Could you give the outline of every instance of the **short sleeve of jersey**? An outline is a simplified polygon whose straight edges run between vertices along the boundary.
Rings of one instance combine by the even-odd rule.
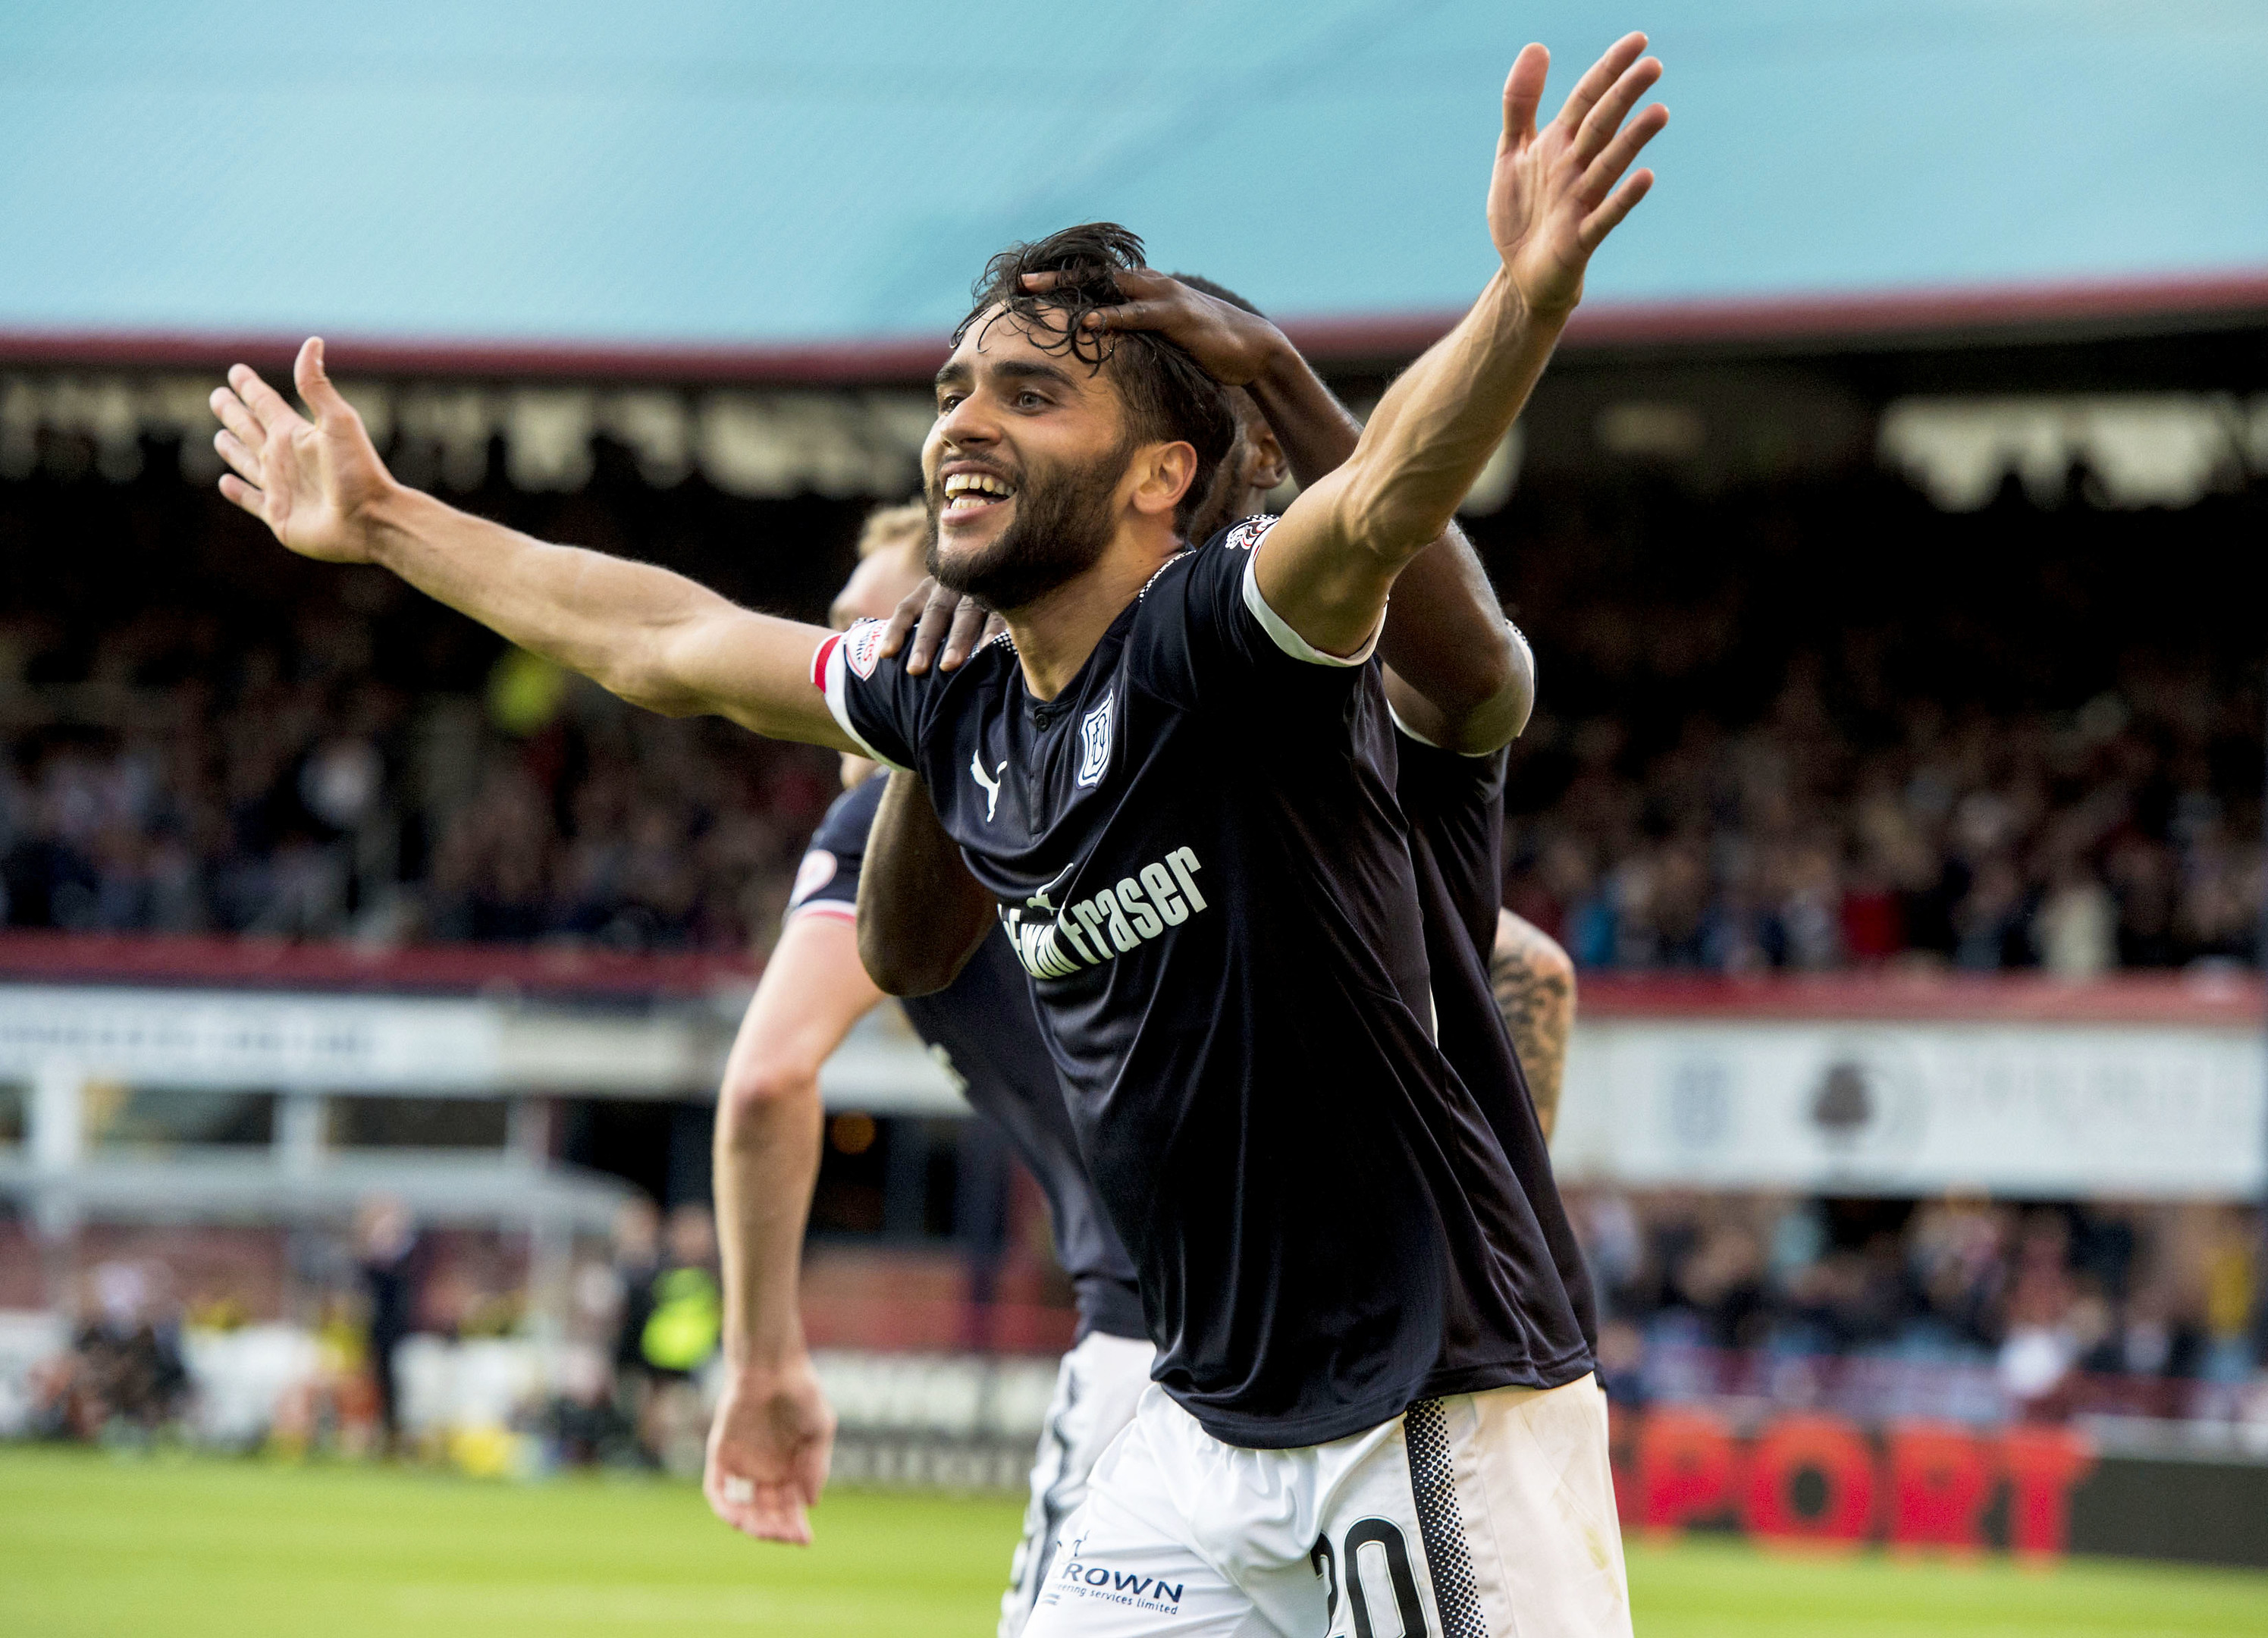
[[[1143,597],[1159,607],[1144,625],[1142,659],[1161,693],[1195,697],[1216,687],[1272,696],[1342,688],[1371,660],[1378,638],[1377,631],[1356,654],[1335,655],[1313,646],[1268,604],[1259,587],[1255,569],[1256,548],[1278,520],[1262,515],[1232,525],[1197,550],[1166,567]]]
[[[887,778],[880,773],[836,798],[814,834],[798,868],[786,913],[787,920],[806,913],[827,914],[843,919],[854,919],[858,889],[868,836]]]
[[[880,620],[860,620],[843,632],[828,638],[814,653],[812,681],[823,693],[832,716],[868,757],[898,770],[910,769],[920,738],[920,715],[929,692],[905,674],[901,657],[883,658],[880,649],[887,626]]]

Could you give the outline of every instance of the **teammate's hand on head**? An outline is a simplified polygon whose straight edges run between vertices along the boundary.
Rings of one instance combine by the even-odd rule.
[[[311,337],[301,348],[294,366],[295,383],[313,419],[302,415],[249,367],[239,364],[229,371],[229,387],[215,389],[209,402],[223,425],[214,443],[232,470],[220,477],[219,487],[228,499],[265,522],[283,544],[302,555],[327,561],[366,561],[373,533],[365,513],[394,484],[358,416],[325,373],[322,340]]]
[[[828,1474],[836,1421],[806,1356],[772,1369],[745,1369],[728,1374],[709,1437],[703,1489],[711,1509],[723,1522],[755,1538],[804,1546],[813,1539],[806,1509],[817,1502]]]
[[[1588,257],[1652,187],[1653,173],[1642,169],[1624,177],[1640,151],[1668,123],[1668,110],[1655,103],[1631,118],[1631,109],[1662,74],[1660,61],[1645,55],[1646,36],[1634,32],[1615,44],[1580,81],[1552,122],[1539,132],[1535,122],[1550,59],[1545,47],[1531,43],[1520,54],[1504,87],[1504,122],[1488,196],[1490,230],[1508,275],[1532,311],[1565,312],[1579,301]]]
[[[1083,323],[1094,332],[1156,331],[1181,346],[1218,380],[1227,386],[1245,386],[1260,377],[1272,358],[1290,344],[1270,321],[1156,271],[1146,269],[1116,273],[1115,282],[1123,301],[1088,314]],[[1025,288],[1036,294],[1054,289],[1061,276],[1053,271],[1022,275]]]
[[[887,623],[880,652],[885,657],[895,655],[911,636],[904,669],[910,675],[926,675],[933,662],[945,672],[958,668],[983,640],[1005,627],[997,615],[990,615],[972,599],[951,592],[927,576],[902,601]]]

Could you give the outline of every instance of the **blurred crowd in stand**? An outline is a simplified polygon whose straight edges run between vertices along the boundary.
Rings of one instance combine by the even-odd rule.
[[[2257,540],[2268,514],[2268,480],[2174,511],[2101,510],[2082,472],[2047,505],[2014,483],[1984,511],[1944,514],[1888,476],[1734,491],[1705,501],[1639,483],[1620,496],[1541,494],[1491,564],[1540,656],[1540,712],[1514,756],[1510,902],[1593,969],[1732,972],[1919,964],[1977,971],[2030,967],[2067,976],[2254,962],[2262,911],[2263,649],[2256,616],[2268,566],[2237,542]]]
[[[2024,1205],[1956,1197],[1921,1202],[1578,1191],[1569,1202],[1591,1261],[1602,1309],[1602,1359],[1611,1391],[1625,1402],[1760,1393],[1787,1399],[1793,1382],[1827,1385],[1838,1367],[1864,1386],[1859,1411],[1887,1414],[1902,1396],[1913,1413],[2058,1416],[2079,1409],[2268,1419],[2268,1346],[2261,1216],[2256,1208],[2207,1205]]]
[[[2248,697],[2221,697],[2202,670],[2141,675],[2068,711],[1999,713],[1909,701],[1880,739],[1857,740],[1829,708],[1819,665],[1799,667],[1762,720],[1729,728],[1710,715],[1689,716],[1667,751],[1634,759],[1616,722],[1593,719],[1567,733],[1573,773],[1557,801],[1517,821],[1512,905],[1556,934],[1584,968],[1731,972],[1924,963],[1970,971],[2032,968],[2078,978],[2113,970],[2253,963],[2263,904],[2257,792],[2246,788],[2262,731]]]
[[[0,485],[0,921],[17,926],[320,938],[577,942],[627,949],[741,949],[769,941],[806,834],[837,789],[832,756],[763,741],[713,719],[671,721],[626,707],[591,685],[497,640],[379,572],[299,563],[175,480],[114,485]],[[770,579],[742,516],[720,522],[714,563],[688,548],[687,566],[712,580]],[[622,549],[594,497],[527,521]],[[91,563],[88,521],[68,515],[74,489],[100,509],[107,563]],[[823,528],[777,577],[803,598]],[[510,516],[535,504],[500,489],[489,509]],[[67,526],[77,556],[55,554],[55,532]]]
[[[2261,485],[2174,513],[2041,507],[2014,493],[1978,514],[1940,514],[1895,479],[1861,476],[1698,497],[1671,485],[1550,486],[1473,528],[1541,660],[1543,707],[1514,756],[1510,902],[1594,969],[1741,971],[1922,962],[1974,970],[2032,967],[2070,975],[2253,960],[2262,901],[2259,642],[2240,619],[2253,568],[2201,599],[2215,541],[2257,522]],[[0,527],[11,594],[0,606],[0,884],[8,926],[734,949],[770,939],[803,839],[836,789],[832,758],[709,721],[671,722],[634,711],[430,604],[379,571],[299,564],[220,505],[171,479],[4,485]],[[703,500],[697,478],[660,496],[632,481],[541,499],[493,485],[472,504],[539,531],[619,550],[677,542],[677,564],[751,601],[816,612],[846,564],[856,505]],[[90,495],[109,509],[105,563],[34,550]]]

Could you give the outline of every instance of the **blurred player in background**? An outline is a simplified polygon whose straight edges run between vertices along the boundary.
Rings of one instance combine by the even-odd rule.
[[[665,1255],[651,1285],[646,1313],[638,1335],[638,1351],[649,1383],[639,1425],[641,1443],[670,1471],[687,1475],[700,1471],[706,1434],[698,1376],[717,1354],[723,1338],[723,1298],[715,1268],[718,1246],[714,1217],[707,1206],[688,1200],[671,1209],[662,1237]]]
[[[705,1490],[719,1516],[759,1539],[809,1541],[806,1508],[824,1484],[833,1425],[802,1338],[799,1306],[799,1258],[818,1163],[821,1120],[818,1071],[858,1020],[884,999],[859,961],[852,918],[866,832],[882,787],[873,762],[845,757],[846,791],[822,821],[800,867],[785,925],[734,1043],[719,1097],[715,1175],[725,1252],[727,1376],[711,1438]],[[1049,1205],[1058,1258],[1071,1280],[1079,1308],[1079,1335],[1062,1365],[1033,1473],[1030,1528],[1016,1555],[1000,1629],[1012,1635],[1028,1612],[1038,1549],[1083,1495],[1086,1473],[1147,1383],[1152,1357],[1130,1260],[1094,1202],[1022,970],[1004,944],[981,952],[947,992],[905,1004],[908,1020],[961,1081],[973,1110],[1001,1128],[1039,1182]],[[859,564],[833,607],[836,624],[889,616],[921,579],[930,520],[917,503],[877,512],[861,535]]]

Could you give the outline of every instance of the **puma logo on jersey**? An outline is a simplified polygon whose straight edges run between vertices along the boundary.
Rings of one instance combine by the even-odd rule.
[[[1026,920],[1025,909],[1002,910],[1002,918],[1021,964],[1035,978],[1060,978],[1116,958],[1210,907],[1195,878],[1202,867],[1193,850],[1184,846],[1057,912],[1053,921]],[[1061,877],[1027,904],[1031,908],[1061,883]]]
[[[1026,908],[1045,910],[1050,916],[1058,913],[1058,908],[1053,901],[1053,896],[1063,889],[1078,868],[1078,861],[1074,860],[1026,900]]]
[[[1001,778],[1005,774],[1006,760],[1003,758],[992,778],[986,775],[980,752],[972,755],[970,771],[976,781],[987,795],[986,820],[989,823],[994,816],[999,794]]]

